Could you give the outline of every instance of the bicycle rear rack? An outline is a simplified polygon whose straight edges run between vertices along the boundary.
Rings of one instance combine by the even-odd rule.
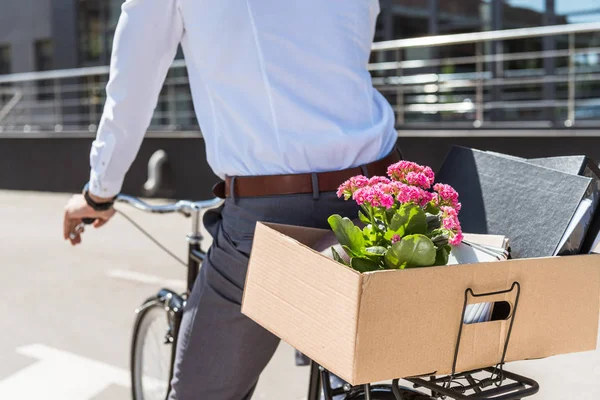
[[[431,391],[431,398],[438,399],[475,400],[517,400],[534,395],[539,391],[539,384],[532,379],[503,370],[522,287],[515,281],[508,290],[477,294],[469,287],[465,292],[464,302],[454,355],[452,371],[450,375],[438,377],[432,376],[427,380],[423,377],[412,377],[403,379],[413,384],[415,389],[424,388]],[[494,367],[483,368],[460,373],[456,373],[458,359],[464,323],[464,318],[470,296],[475,298],[492,296],[511,293],[516,290],[515,302],[512,311],[506,318],[511,320],[505,340],[502,357],[499,363]],[[323,388],[325,400],[331,400],[334,396],[359,391],[364,394],[364,400],[371,400],[371,385],[364,385],[360,387],[353,387],[347,384],[339,388],[332,388],[329,382],[330,373],[323,368],[313,364],[311,372],[311,381],[309,399],[317,399],[317,380],[320,378]],[[415,398],[413,394],[405,388],[399,386],[399,379],[395,379],[392,383],[391,388],[395,400],[411,400]],[[480,375],[490,373],[487,377],[481,378]]]
[[[420,378],[405,378],[417,388],[421,387],[431,390],[433,398],[444,398],[448,397],[457,400],[477,399],[482,400],[519,400],[539,392],[539,384],[531,379],[504,370],[503,368],[520,297],[521,287],[518,282],[514,282],[509,289],[500,291],[476,294],[469,287],[465,292],[464,302],[454,356],[452,372],[449,376],[437,377],[432,377],[428,380]],[[495,366],[456,374],[456,370],[464,323],[464,317],[467,307],[469,296],[476,298],[510,293],[516,290],[516,294],[513,309],[510,315],[510,325],[506,336],[501,361]],[[397,400],[404,400],[397,387],[399,380],[394,380],[393,387]],[[479,379],[475,376],[487,372],[491,373],[488,377]]]
[[[449,386],[448,383],[448,377],[432,378],[428,380],[417,378],[405,379],[414,384],[415,389],[422,387],[431,390],[433,397],[438,398],[443,398],[448,397],[457,400],[482,399],[497,400],[519,400],[537,393],[539,389],[538,383],[529,378],[506,371],[498,372],[498,368],[486,368],[458,374],[454,376]],[[480,379],[476,379],[475,374],[490,372],[490,377]],[[397,400],[404,400],[402,396],[395,393]],[[398,386],[398,379],[393,382],[393,389]]]

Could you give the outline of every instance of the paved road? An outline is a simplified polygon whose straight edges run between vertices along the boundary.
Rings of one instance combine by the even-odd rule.
[[[0,399],[49,400],[129,400],[128,381],[128,351],[134,309],[142,300],[165,284],[182,287],[184,270],[153,245],[120,216],[100,230],[86,232],[82,247],[72,248],[61,240],[61,212],[68,195],[15,192],[0,192],[0,281],[3,285],[0,298]],[[508,369],[527,374],[541,382],[542,392],[533,398],[543,400],[596,400],[600,398],[600,351],[562,356],[544,360],[514,363]],[[298,400],[305,397],[308,369],[295,367],[291,348],[283,343],[262,377],[255,398],[274,400]],[[128,209],[129,214],[182,258],[186,252],[184,237],[191,222],[178,216],[154,216]],[[560,393],[568,387],[568,394]]]

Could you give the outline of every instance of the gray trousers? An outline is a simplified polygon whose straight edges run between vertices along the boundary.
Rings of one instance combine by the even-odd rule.
[[[312,194],[247,198],[227,199],[222,207],[205,213],[204,224],[214,240],[186,306],[178,341],[175,369],[169,400],[247,400],[251,398],[261,373],[273,355],[279,343],[279,338],[264,329],[241,313],[241,300],[256,222],[261,221],[328,229],[327,218],[335,213],[352,218],[357,218],[358,208],[354,202],[337,199],[334,193],[321,193],[316,200]]]

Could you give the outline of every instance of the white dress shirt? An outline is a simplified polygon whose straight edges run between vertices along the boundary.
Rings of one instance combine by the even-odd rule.
[[[352,167],[384,157],[391,151],[397,139],[392,108],[380,93],[374,89],[367,67],[379,5],[377,0],[125,0],[115,35],[105,107],[91,152],[90,193],[103,197],[115,196],[121,189],[124,177],[137,153],[150,122],[162,86],[180,43],[184,52],[195,110],[206,145],[207,160],[215,173],[222,178],[226,176],[262,175],[327,171]]]

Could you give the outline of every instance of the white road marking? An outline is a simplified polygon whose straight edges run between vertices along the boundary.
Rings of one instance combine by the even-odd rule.
[[[18,348],[16,351],[20,354],[40,360],[33,364],[15,373],[0,381],[0,399],[73,400],[89,400],[110,386],[114,384],[130,388],[130,375],[129,371],[40,344],[34,344]],[[160,383],[152,382],[153,386]]]
[[[17,353],[40,360],[32,365],[21,370],[0,381],[0,399],[36,399],[87,400],[100,393],[112,384],[130,387],[129,373],[125,370],[39,344],[17,348]]]
[[[186,284],[185,281],[177,279],[166,279],[153,275],[138,272],[134,271],[124,270],[111,270],[107,273],[109,277],[119,279],[131,281],[139,283],[152,284],[162,284],[166,286],[170,286],[178,288],[185,288]]]

